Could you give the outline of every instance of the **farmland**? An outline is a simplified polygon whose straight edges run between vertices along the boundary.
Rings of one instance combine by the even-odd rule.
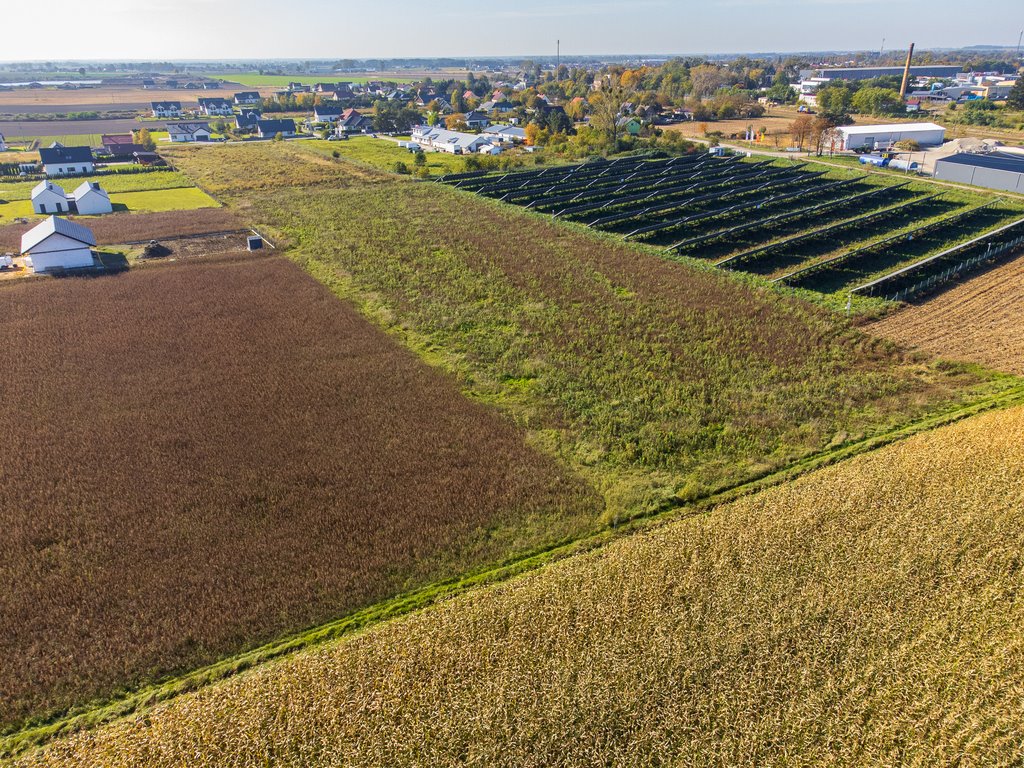
[[[316,767],[341,765],[585,766],[590,765],[1014,765],[1021,758],[1024,730],[1019,714],[1024,665],[1021,550],[1024,546],[1024,502],[1018,469],[1024,461],[1024,409],[984,415],[919,436],[694,517],[612,543],[597,551],[368,631],[360,637],[307,651],[167,703],[139,717],[67,739],[15,763],[19,768],[262,765]]]
[[[1024,258],[1017,259],[956,285],[924,303],[913,305],[867,327],[868,332],[951,359],[968,360],[1024,376],[1024,332],[1021,309],[1024,304]]]
[[[183,235],[200,234],[239,229],[244,224],[234,211],[224,208],[200,208],[195,210],[148,213],[115,213],[88,219],[88,225],[96,237],[99,245],[114,245]],[[19,250],[21,235],[31,227],[33,223],[0,225],[0,250]]]
[[[747,278],[706,268],[689,259],[665,260],[652,251],[433,184],[416,183],[376,173],[367,184],[365,170],[335,160],[333,175],[347,182],[269,190],[261,196],[224,192],[227,201],[278,241],[291,245],[293,258],[432,363],[453,372],[471,397],[499,406],[548,451],[571,462],[604,493],[610,520],[673,503],[764,473],[813,452],[898,423],[988,386],[985,374],[956,367],[937,368],[922,360],[902,357],[891,346],[863,337],[827,312],[786,297]],[[230,153],[180,152],[174,161],[181,170],[221,189],[248,185],[252,167],[277,150],[292,156],[308,151],[296,144],[230,147]]]
[[[99,182],[109,193],[115,211],[153,212],[215,208],[220,205],[207,194],[193,186],[190,180],[178,173],[171,171],[156,171],[143,173],[111,174],[62,180],[56,180],[70,193],[85,180]],[[18,217],[35,217],[29,198],[36,182],[13,182],[0,185],[0,225]]]
[[[838,307],[850,300],[857,312],[876,312],[886,293],[861,292],[857,289],[924,258],[966,242],[1024,217],[1024,202],[844,169],[778,160],[739,161],[735,158],[690,157],[661,160],[621,159],[608,163],[497,174],[460,174],[444,180],[457,187],[661,248],[668,257],[686,256],[701,259],[725,269],[748,272],[805,292],[805,296]]]
[[[9,137],[30,137],[40,139],[44,146],[53,141],[59,141],[69,146],[73,144],[63,140],[75,136],[96,136],[96,141],[90,146],[99,146],[101,134],[132,132],[148,125],[134,119],[110,119],[102,120],[4,121],[0,121],[0,132]]]
[[[557,463],[530,449],[511,425],[462,397],[451,379],[425,366],[282,257],[189,260],[100,278],[14,282],[0,289],[3,296],[0,433],[5,435],[0,524],[5,532],[2,583],[20,586],[0,592],[0,724],[47,715],[209,662],[411,589],[590,529],[601,510],[597,495]]]
[[[167,147],[160,150],[175,165],[187,168],[190,175],[202,189],[214,193],[263,191],[278,188],[324,184],[348,186],[387,180],[387,176],[371,169],[362,169],[353,165],[340,163],[324,153],[305,148],[306,142],[261,142],[246,144],[234,144],[217,147]],[[222,171],[226,164],[230,169],[230,175]]]

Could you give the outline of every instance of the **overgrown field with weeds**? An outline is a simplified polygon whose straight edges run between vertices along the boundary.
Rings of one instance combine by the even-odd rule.
[[[290,254],[316,276],[430,361],[458,374],[469,396],[499,406],[532,434],[534,442],[584,470],[608,500],[610,519],[684,500],[774,469],[807,454],[904,421],[959,398],[987,378],[975,369],[902,356],[893,345],[852,330],[838,315],[775,291],[752,277],[725,274],[696,262],[663,260],[653,251],[435,184],[383,176],[371,184],[361,183],[366,170],[341,162],[336,171],[352,178],[338,189],[320,185],[224,195],[230,205],[292,247]],[[177,165],[188,174],[215,174],[224,189],[251,173],[244,147],[213,164],[216,150],[179,156]]]
[[[161,147],[160,154],[165,157],[176,167],[187,169],[188,173],[202,189],[213,194],[229,192],[257,192],[285,187],[313,185],[336,188],[387,180],[389,176],[383,172],[349,163],[344,163],[304,146],[306,141],[271,141],[234,144],[219,146]]]
[[[19,280],[0,286],[5,318],[0,327],[0,434],[3,438],[0,526],[0,733],[184,672],[411,590],[592,530],[602,506],[596,493],[557,462],[529,448],[515,428],[490,410],[463,398],[452,379],[428,367],[283,257],[246,257],[163,264],[105,277]]]
[[[17,768],[165,766],[482,766],[681,766],[1018,765],[1024,757],[1024,634],[1024,483],[1024,408],[986,414],[906,440],[695,517],[689,518],[375,628],[352,640],[313,649],[174,700],[139,716],[57,742],[48,749],[16,761]]]

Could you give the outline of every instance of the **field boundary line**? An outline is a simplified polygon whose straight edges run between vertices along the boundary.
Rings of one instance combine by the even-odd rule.
[[[277,640],[170,679],[138,689],[120,697],[82,707],[45,722],[38,722],[0,735],[0,759],[6,759],[72,733],[145,712],[157,704],[229,678],[260,665],[327,642],[353,636],[380,623],[406,615],[481,587],[498,584],[576,555],[595,550],[621,538],[712,511],[715,507],[793,480],[808,473],[872,451],[907,438],[986,412],[1024,404],[1024,378],[1006,375],[1002,389],[874,435],[811,454],[782,467],[684,503],[668,501],[661,507],[602,527],[577,539],[559,541],[545,548],[447,580],[437,582],[360,609],[335,620]]]

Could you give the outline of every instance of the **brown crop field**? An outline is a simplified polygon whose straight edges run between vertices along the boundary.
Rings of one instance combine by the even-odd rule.
[[[972,276],[937,296],[931,297],[921,303],[896,312],[866,328],[868,332],[951,359],[973,361],[995,369],[1024,375],[1024,256],[980,275]]]
[[[59,137],[69,135],[95,135],[107,133],[126,133],[145,127],[151,130],[164,130],[164,124],[155,122],[145,123],[132,119],[109,119],[105,120],[72,120],[22,121],[0,121],[0,132],[8,137]],[[44,140],[40,144],[45,147],[49,143]]]
[[[451,379],[421,363],[283,257],[185,261],[103,277],[16,281],[0,289],[5,314],[0,329],[0,425],[3,477],[0,487],[0,659],[0,724],[7,726],[85,703],[340,616],[356,608],[590,529],[601,509],[596,494],[552,460],[528,448],[513,426],[463,397]]]
[[[1024,549],[1024,408],[984,415],[895,444],[693,518],[620,541],[492,589],[482,590],[371,630],[359,637],[305,651],[90,733],[82,733],[14,763],[20,768],[83,768],[269,766],[288,768],[443,766],[546,768],[582,766],[1017,766],[1024,758],[1024,570],[1021,554]]]
[[[221,89],[211,91],[172,89],[145,89],[141,87],[112,86],[90,87],[68,90],[54,88],[34,89],[22,88],[0,92],[0,114],[17,114],[136,109],[142,110],[147,109],[152,101],[180,101],[185,108],[197,108],[199,97],[228,97],[236,91],[258,91],[265,95],[271,95],[280,86],[245,87],[225,84]]]
[[[85,221],[95,235],[99,245],[112,245],[185,235],[225,231],[243,228],[243,222],[234,211],[226,208],[203,208],[191,210],[158,212],[154,213],[117,213],[102,217],[90,217]],[[13,224],[0,227],[0,250],[11,250],[16,251],[20,249],[21,235],[38,222],[27,224]]]

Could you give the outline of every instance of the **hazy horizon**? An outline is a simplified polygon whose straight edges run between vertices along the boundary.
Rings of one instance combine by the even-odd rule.
[[[504,58],[554,55],[556,40],[561,39],[563,56],[650,56],[879,50],[901,50],[913,40],[921,49],[970,47],[976,45],[1015,46],[1024,23],[1024,12],[1017,1],[991,0],[983,13],[952,17],[919,0],[720,0],[695,7],[663,0],[608,1],[524,0],[509,8],[482,7],[469,0],[450,0],[440,12],[422,13],[424,5],[398,0],[384,10],[347,0],[327,4],[319,0],[292,0],[285,15],[280,4],[262,0],[150,0],[145,5],[122,0],[102,0],[101,7],[68,0],[57,0],[47,15],[46,50],[58,55],[42,55],[38,37],[26,34],[36,22],[10,23],[12,33],[5,42],[2,62],[164,60],[193,61],[226,60],[404,58]],[[998,30],[993,30],[992,19],[1003,20]]]

